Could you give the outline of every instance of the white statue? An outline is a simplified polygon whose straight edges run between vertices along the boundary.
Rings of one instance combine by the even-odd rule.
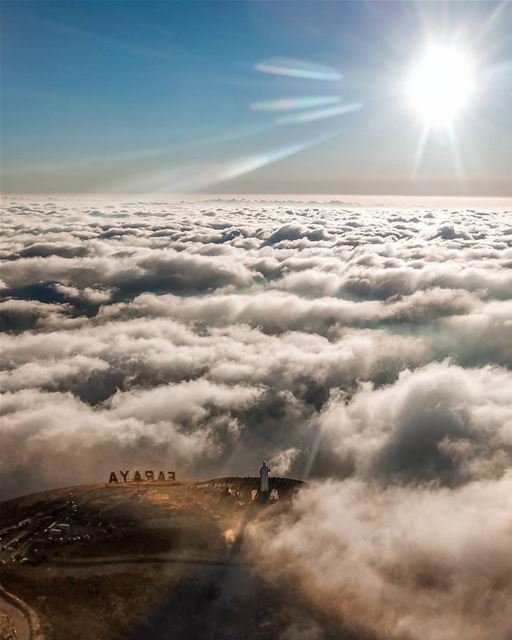
[[[269,474],[271,470],[266,461],[263,462],[259,470],[260,478],[260,495],[267,495],[269,491]]]

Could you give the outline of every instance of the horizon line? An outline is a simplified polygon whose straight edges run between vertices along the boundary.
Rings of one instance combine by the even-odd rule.
[[[381,204],[385,205],[398,204],[437,204],[441,201],[446,201],[451,203],[472,202],[482,203],[487,202],[494,204],[502,203],[506,206],[512,206],[512,196],[492,195],[466,195],[392,194],[308,193],[303,194],[275,193],[263,193],[189,192],[160,192],[156,193],[148,192],[0,192],[0,198],[19,197],[26,197],[75,198],[79,197],[90,198],[112,198],[127,197],[148,199],[163,198],[172,200],[208,201],[213,199],[224,201],[264,201],[303,202],[316,202],[324,204],[337,203],[349,205],[368,204]]]

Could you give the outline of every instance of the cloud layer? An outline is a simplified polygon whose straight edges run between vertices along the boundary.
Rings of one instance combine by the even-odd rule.
[[[512,459],[512,220],[511,211],[345,206],[341,203],[226,201],[192,202],[32,197],[4,197],[2,218],[0,340],[2,359],[2,498],[65,484],[104,481],[111,468],[174,468],[180,478],[255,473],[263,458],[270,460],[275,472],[314,481],[287,517],[266,523],[274,542],[261,549],[255,533],[250,548],[282,569],[269,577],[278,581],[292,574],[303,583],[307,598],[315,592],[324,611],[335,609],[349,626],[364,626],[381,637],[419,640],[504,639],[510,633],[512,508],[510,478]]]
[[[341,625],[361,632],[361,638],[369,638],[408,640],[508,640],[512,631],[512,554],[510,548],[512,530],[511,503],[512,477],[509,473],[500,480],[476,482],[454,490],[392,486],[382,491],[356,480],[317,484],[300,494],[294,505],[292,513],[251,526],[247,536],[250,549],[259,563],[264,559],[264,575],[284,588],[291,582],[299,585],[308,601],[313,603],[325,614],[339,620]]]

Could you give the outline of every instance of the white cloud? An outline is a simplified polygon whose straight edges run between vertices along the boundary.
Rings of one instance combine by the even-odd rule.
[[[373,633],[376,638],[399,640],[508,640],[512,632],[512,573],[510,496],[512,489],[511,473],[499,480],[475,482],[454,490],[419,487],[393,487],[383,490],[359,481],[329,482],[314,485],[300,493],[289,513],[263,519],[246,529],[246,542],[266,580],[274,580],[282,589],[292,582],[303,592],[309,603],[321,610],[325,616],[337,619],[345,626],[359,631]]]
[[[159,456],[157,443],[166,441],[187,474],[248,473],[265,456],[275,461],[275,467],[293,475],[377,478],[384,482],[404,482],[419,477],[452,485],[502,473],[509,463],[506,398],[497,398],[512,365],[511,239],[509,211],[368,208],[316,203],[231,201],[187,202],[106,200],[100,197],[37,199],[32,197],[6,198],[1,222],[3,233],[1,280],[5,301],[0,305],[3,333],[0,344],[4,366],[2,389],[11,398],[35,398],[42,408],[28,439],[13,437],[28,428],[23,401],[8,419],[18,456],[14,472],[6,478],[12,493],[23,475],[25,490],[96,477],[72,443],[83,442],[92,450],[109,434],[109,456],[136,440],[139,456]],[[400,461],[410,430],[431,448],[413,466]],[[61,446],[71,461],[58,474],[34,461],[45,449],[49,456]],[[71,410],[77,418],[67,430],[56,429],[52,416]],[[437,401],[438,426],[430,427],[429,407]],[[196,468],[195,451],[216,452]],[[45,441],[35,454],[32,443]]]

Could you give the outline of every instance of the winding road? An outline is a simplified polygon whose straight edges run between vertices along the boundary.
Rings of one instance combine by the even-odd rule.
[[[33,640],[29,620],[25,613],[17,606],[11,603],[11,594],[3,589],[0,584],[0,611],[5,612],[13,621],[16,631],[16,640]]]

